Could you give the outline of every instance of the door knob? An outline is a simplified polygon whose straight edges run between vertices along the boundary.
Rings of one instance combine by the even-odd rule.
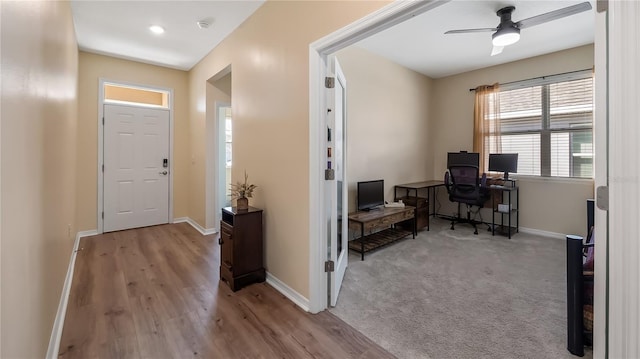
[[[159,172],[159,174],[166,175],[169,173],[165,170],[166,171]]]

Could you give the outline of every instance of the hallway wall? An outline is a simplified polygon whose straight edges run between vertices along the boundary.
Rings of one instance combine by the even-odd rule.
[[[46,353],[66,274],[77,228],[75,220],[75,180],[76,158],[78,50],[69,2],[53,1],[0,1],[1,84],[0,147],[1,158],[0,195],[2,208],[0,218],[1,275],[0,282],[1,343],[0,358],[43,358]]]

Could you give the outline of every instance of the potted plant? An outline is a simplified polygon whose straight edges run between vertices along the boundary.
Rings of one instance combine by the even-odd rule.
[[[244,179],[244,183],[238,182],[235,184],[231,184],[231,196],[236,199],[236,205],[237,209],[242,210],[248,209],[248,198],[251,198],[254,190],[257,186],[253,184],[248,184],[248,176],[245,170]]]

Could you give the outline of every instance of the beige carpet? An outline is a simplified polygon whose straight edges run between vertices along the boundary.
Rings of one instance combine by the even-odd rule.
[[[409,238],[366,255],[364,261],[352,253],[337,305],[332,312],[399,358],[577,358],[566,351],[566,276],[565,241],[522,233],[515,234],[511,240],[501,236],[492,237],[485,226],[479,227],[480,234],[476,236],[469,224],[459,224],[453,232],[449,228],[449,222],[439,219],[433,219],[430,231],[421,230],[415,240]],[[590,348],[586,348],[586,359],[592,356]]]

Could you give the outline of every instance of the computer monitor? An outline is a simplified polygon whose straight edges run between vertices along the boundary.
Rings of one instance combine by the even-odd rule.
[[[479,153],[460,151],[462,152],[448,152],[447,157],[447,169],[454,165],[469,165],[479,167]]]
[[[380,180],[357,182],[357,207],[358,211],[367,211],[376,207],[384,205],[384,180],[380,179]]]
[[[489,159],[488,170],[490,171],[503,172],[503,178],[508,181],[508,176],[509,172],[513,173],[517,173],[518,159],[518,154],[516,153],[506,154],[508,153],[503,153],[499,154],[489,154]]]

